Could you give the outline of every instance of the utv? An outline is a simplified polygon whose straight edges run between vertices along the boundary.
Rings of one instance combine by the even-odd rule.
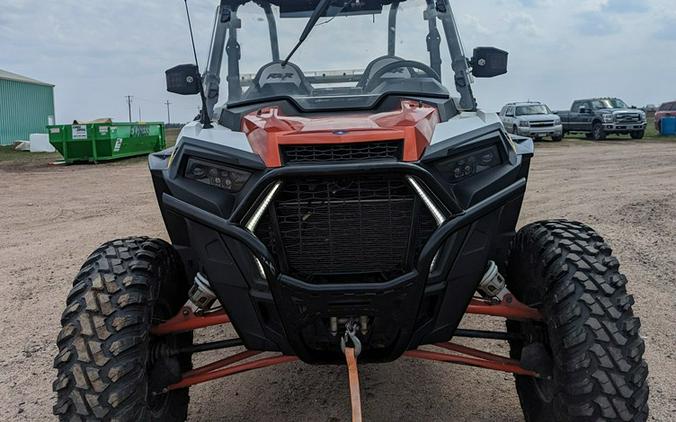
[[[559,220],[537,222],[515,231],[534,149],[531,139],[509,136],[497,116],[477,110],[471,80],[506,73],[507,53],[493,48],[477,48],[471,59],[465,58],[449,0],[221,0],[217,10],[206,71],[201,75],[197,65],[180,65],[166,72],[169,92],[200,95],[203,106],[199,118],[182,129],[176,147],[150,156],[149,165],[157,198],[171,242],[137,236],[105,243],[87,259],[76,278],[63,315],[58,344],[55,414],[62,420],[179,421],[187,418],[190,385],[295,360],[313,364],[348,363],[354,420],[361,420],[357,362],[382,363],[405,357],[461,364],[513,373],[525,418],[529,421],[646,420],[648,413],[647,366],[643,359],[644,345],[619,263],[601,236],[583,223]],[[500,356],[451,342],[464,337],[509,342],[510,357]],[[458,328],[465,313],[505,318],[505,331]],[[193,343],[193,330],[231,323],[238,337]],[[193,369],[192,354],[221,349],[224,358]],[[219,103],[221,66],[225,58],[227,101]],[[304,72],[301,67],[315,69],[327,66],[343,70]],[[397,21],[405,21],[405,31],[397,31]],[[300,23],[305,27],[295,45]],[[235,355],[225,350],[240,347]]]

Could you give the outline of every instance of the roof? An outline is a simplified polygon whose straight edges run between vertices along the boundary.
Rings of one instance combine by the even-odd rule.
[[[40,81],[24,76],[7,71],[0,69],[0,80],[7,80],[20,82],[32,84],[39,85],[54,87],[54,85],[52,84]]]
[[[506,104],[510,106],[531,105],[543,105],[543,103],[538,101],[523,101],[521,102],[513,102]]]
[[[280,18],[309,17],[314,10],[318,7],[320,0],[224,0],[225,4],[233,8],[250,2],[254,2],[265,8],[266,4],[275,5],[280,8]],[[337,14],[340,16],[344,16],[366,14],[381,14],[383,6],[392,4],[395,0],[361,0],[358,5],[354,6],[350,4],[346,4],[342,11]],[[325,12],[322,17],[329,17]],[[405,0],[398,0],[401,2],[407,1]]]

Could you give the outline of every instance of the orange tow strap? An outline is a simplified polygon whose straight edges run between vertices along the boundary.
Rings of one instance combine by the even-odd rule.
[[[357,360],[354,348],[346,347],[344,351],[348,368],[349,384],[352,413],[352,422],[362,422],[362,416],[359,379],[357,364]]]

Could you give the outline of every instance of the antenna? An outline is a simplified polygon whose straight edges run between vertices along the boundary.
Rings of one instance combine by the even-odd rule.
[[[199,93],[201,98],[202,104],[200,112],[200,121],[205,129],[213,128],[210,117],[207,110],[207,105],[206,96],[204,90],[202,78],[197,55],[192,26],[190,14],[188,4],[188,0],[184,0],[189,29],[191,40],[192,48],[194,56],[195,63],[197,70],[199,81]]]

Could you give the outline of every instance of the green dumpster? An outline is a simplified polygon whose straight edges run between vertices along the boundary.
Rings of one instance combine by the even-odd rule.
[[[85,162],[98,162],[148,154],[162,150],[166,147],[164,127],[163,123],[154,122],[144,123],[112,123],[96,123],[48,126],[50,142],[64,158],[66,163]]]

